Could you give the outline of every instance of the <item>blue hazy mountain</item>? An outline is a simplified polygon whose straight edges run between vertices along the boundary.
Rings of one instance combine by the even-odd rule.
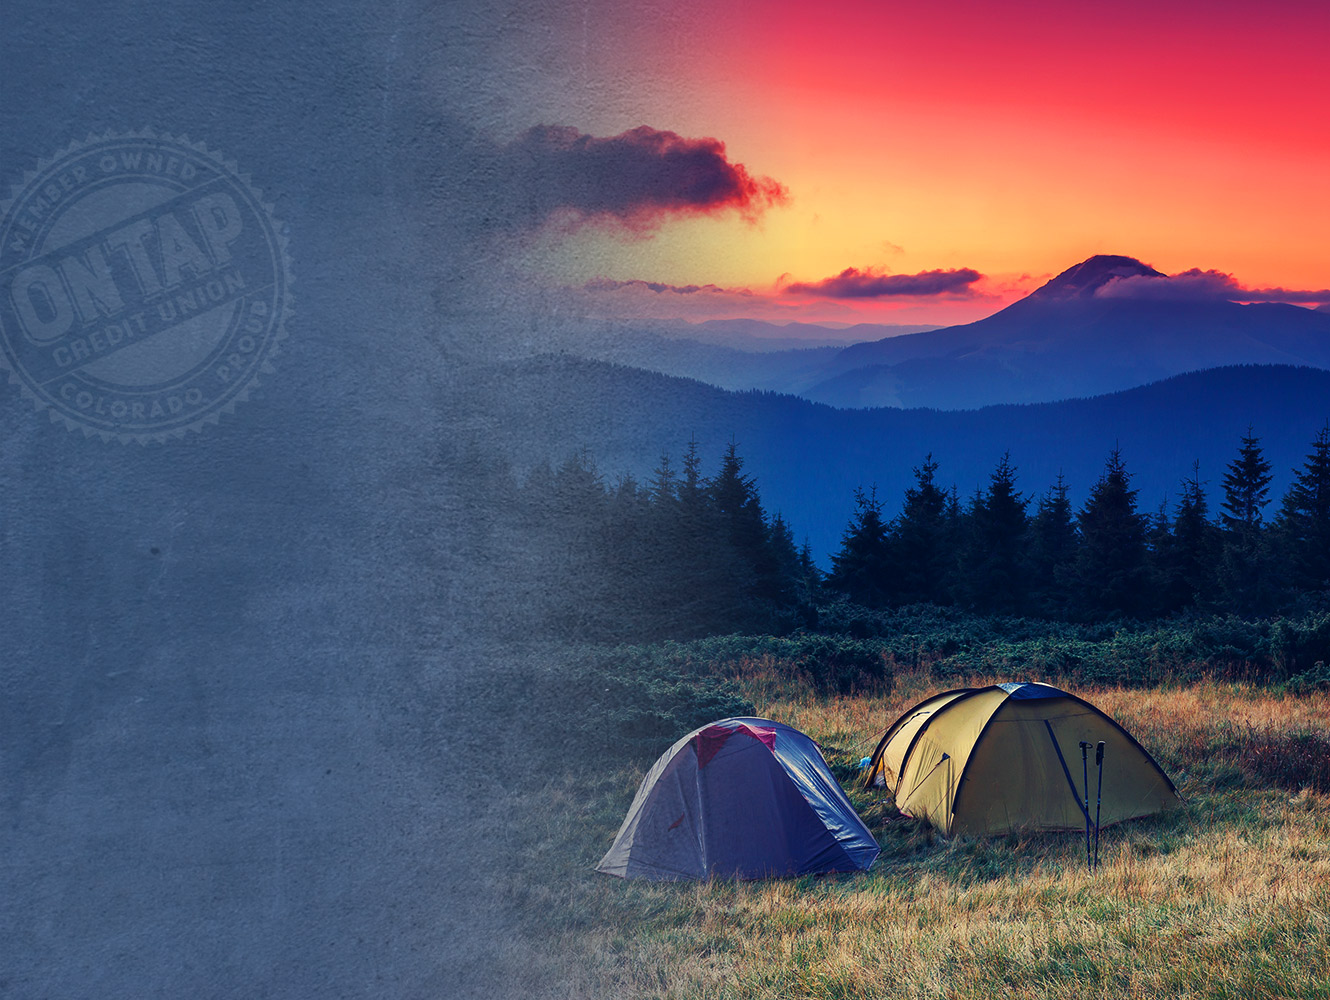
[[[1219,300],[1174,300],[1101,294],[1111,282],[1128,277],[1161,277],[1160,273],[1131,257],[1095,256],[1065,271],[1023,299],[980,321],[929,332],[863,343],[846,348],[835,361],[836,374],[801,393],[809,398],[842,406],[905,405],[970,408],[1003,402],[1034,402],[1095,395],[1144,384],[1184,372],[1241,364],[1288,364],[1330,368],[1330,318],[1316,311],[1285,304],[1242,304]]]
[[[544,331],[547,346],[562,346],[578,356],[695,379],[726,389],[761,389],[798,394],[826,379],[844,348],[861,342],[933,330],[934,326],[861,324],[838,328],[802,323],[780,325],[752,319],[710,320],[701,323],[659,322],[588,321],[545,324]]]
[[[887,408],[844,410],[773,392],[725,392],[699,382],[564,356],[551,356],[459,371],[449,396],[462,414],[489,400],[489,433],[510,445],[508,452],[520,470],[547,458],[556,463],[585,446],[608,478],[627,473],[644,482],[664,451],[677,460],[691,437],[712,469],[725,446],[734,439],[771,512],[781,511],[800,537],[807,536],[821,558],[834,549],[853,508],[853,490],[875,485],[888,513],[894,512],[915,468],[930,451],[940,463],[940,482],[954,485],[963,501],[984,482],[1001,455],[1009,450],[1024,493],[1040,495],[1062,471],[1078,504],[1098,477],[1110,450],[1120,445],[1146,511],[1175,496],[1195,460],[1213,495],[1249,424],[1261,438],[1276,473],[1272,496],[1279,496],[1319,428],[1330,418],[1330,371],[1284,366],[1238,366],[1188,374],[1118,393],[1057,403],[1001,405],[970,411]]]
[[[1242,304],[1221,300],[1175,300],[1104,293],[1110,284],[1129,277],[1164,277],[1132,257],[1100,255],[1069,268],[1026,297],[979,321],[921,332],[886,335],[833,350],[772,352],[755,359],[751,354],[673,344],[666,349],[646,338],[622,335],[613,349],[586,350],[585,355],[705,381],[725,388],[774,390],[839,407],[893,406],[968,409],[1002,403],[1042,402],[1096,395],[1145,384],[1185,372],[1238,364],[1283,364],[1330,368],[1330,314],[1286,304]],[[871,334],[872,327],[823,331],[838,338]]]
[[[820,324],[801,322],[781,324],[749,319],[704,320],[675,335],[707,343],[714,343],[749,351],[762,351],[780,349],[795,349],[833,345],[843,347],[858,343],[938,329],[939,324]]]

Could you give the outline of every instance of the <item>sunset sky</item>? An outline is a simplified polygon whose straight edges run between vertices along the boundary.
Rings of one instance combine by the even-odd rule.
[[[603,0],[546,10],[542,21],[492,36],[486,87],[458,78],[440,84],[468,87],[469,112],[496,144],[517,144],[532,126],[557,126],[605,140],[644,126],[685,139],[723,142],[725,163],[742,166],[758,195],[684,206],[552,212],[513,253],[546,286],[568,288],[590,311],[630,314],[942,323],[977,319],[1093,253],[1134,255],[1171,275],[1194,267],[1230,274],[1244,289],[1314,291],[1330,285],[1330,57],[1330,8],[1314,3],[1057,3],[909,5],[877,2],[730,4],[639,8]],[[819,284],[850,269],[848,285]],[[919,281],[876,281],[891,276],[927,275]]]

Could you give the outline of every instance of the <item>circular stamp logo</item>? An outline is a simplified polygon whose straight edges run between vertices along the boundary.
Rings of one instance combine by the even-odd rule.
[[[0,363],[28,397],[70,428],[124,441],[164,440],[218,421],[269,372],[291,310],[291,271],[285,235],[249,179],[200,143],[146,131],[121,135],[108,134],[76,143],[26,177],[0,209]]]

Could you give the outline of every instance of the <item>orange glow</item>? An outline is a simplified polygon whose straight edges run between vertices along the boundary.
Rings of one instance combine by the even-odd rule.
[[[594,48],[599,73],[634,92],[631,113],[646,114],[654,126],[725,141],[731,159],[787,185],[792,201],[752,227],[736,219],[698,219],[668,225],[652,239],[626,243],[589,232],[575,238],[577,253],[560,252],[557,268],[570,278],[604,276],[771,289],[780,275],[811,282],[855,266],[903,273],[969,267],[985,273],[988,299],[970,303],[854,302],[857,310],[934,312],[946,322],[967,311],[982,316],[1044,276],[1098,252],[1134,255],[1171,274],[1190,267],[1225,270],[1250,287],[1323,288],[1330,285],[1330,138],[1322,126],[1330,111],[1330,63],[1322,51],[1330,30],[1330,7],[1298,2],[1261,7],[1230,2],[1085,5],[1059,3],[907,5],[866,1],[818,7],[781,2],[706,8],[705,33],[687,16],[643,32],[618,26]],[[590,126],[612,131],[642,123],[603,112]]]

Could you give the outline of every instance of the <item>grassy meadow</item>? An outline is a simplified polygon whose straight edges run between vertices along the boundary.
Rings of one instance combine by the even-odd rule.
[[[519,792],[525,848],[504,888],[533,943],[558,963],[577,996],[687,998],[1013,997],[1330,998],[1330,693],[1295,694],[1239,682],[1204,681],[1133,688],[1062,683],[1121,722],[1159,761],[1185,796],[1184,809],[1101,831],[1099,872],[1086,873],[1084,837],[1072,834],[946,840],[897,812],[883,793],[858,788],[853,769],[898,714],[936,689],[1010,679],[980,676],[936,678],[926,669],[898,671],[873,693],[837,695],[790,677],[757,658],[736,671],[739,688],[762,715],[793,724],[815,738],[884,851],[868,874],[768,881],[653,884],[605,877],[591,869],[609,846],[649,759],[626,762],[607,752]]]

